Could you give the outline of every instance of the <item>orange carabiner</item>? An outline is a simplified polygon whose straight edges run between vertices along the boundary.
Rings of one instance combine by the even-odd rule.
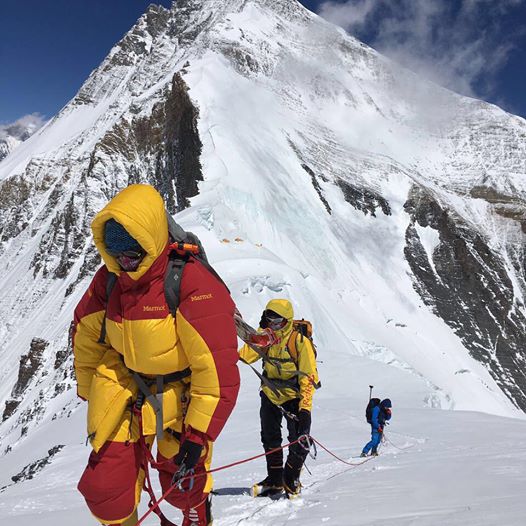
[[[169,249],[174,250],[179,254],[182,255],[185,253],[189,252],[195,255],[199,254],[199,246],[187,243],[177,242],[170,245],[169,244]]]

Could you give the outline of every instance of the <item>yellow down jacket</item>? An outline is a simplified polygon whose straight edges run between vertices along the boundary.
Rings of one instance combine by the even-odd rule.
[[[263,391],[273,404],[280,405],[291,399],[300,398],[299,409],[311,410],[315,387],[319,381],[315,353],[311,341],[297,332],[296,336],[297,360],[293,359],[287,347],[288,342],[293,330],[294,311],[290,301],[283,299],[274,299],[267,304],[266,309],[274,311],[288,320],[284,328],[275,332],[281,341],[267,349],[266,354],[270,361],[265,360],[263,365],[264,375],[270,380],[284,380],[296,382],[296,388],[279,387],[279,396],[267,385],[262,386]],[[262,357],[246,344],[240,350],[240,358],[251,365]]]
[[[184,425],[204,433],[213,442],[221,431],[235,404],[239,387],[237,339],[233,316],[235,306],[226,287],[197,259],[190,257],[184,267],[180,288],[180,302],[174,319],[165,300],[164,284],[170,249],[167,222],[163,200],[156,190],[148,185],[132,185],[120,192],[92,221],[94,242],[105,264],[96,274],[75,311],[73,335],[74,362],[79,396],[88,401],[88,433],[93,447],[97,452],[107,440],[126,441],[138,438],[130,435],[132,425],[126,416],[139,391],[132,375],[134,371],[148,378],[191,369],[191,376],[182,381],[165,385],[163,397],[163,427],[181,431]],[[106,252],[104,241],[104,225],[111,217],[122,225],[137,240],[147,253],[136,272],[122,272],[115,259]],[[144,435],[155,435],[155,410],[147,400],[142,409]],[[108,272],[116,273],[118,279],[108,299],[105,295]],[[106,338],[100,344],[101,325],[106,314]]]

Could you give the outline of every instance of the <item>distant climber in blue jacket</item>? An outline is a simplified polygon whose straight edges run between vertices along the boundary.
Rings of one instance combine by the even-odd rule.
[[[379,404],[372,408],[371,419],[370,421],[371,425],[371,439],[364,447],[361,454],[361,457],[366,457],[370,450],[372,455],[375,456],[379,455],[377,449],[382,439],[383,429],[386,422],[391,419],[391,411],[392,405],[390,399],[384,399]]]

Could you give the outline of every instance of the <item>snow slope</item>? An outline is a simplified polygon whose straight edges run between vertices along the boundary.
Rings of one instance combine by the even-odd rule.
[[[342,464],[319,448],[317,461],[308,460],[307,465],[312,474],[303,472],[303,496],[296,501],[255,499],[247,495],[249,487],[264,476],[264,461],[258,460],[217,474],[213,502],[214,526],[273,526],[277,524],[299,523],[309,526],[324,524],[343,526],[362,526],[388,523],[397,526],[423,525],[520,526],[524,521],[525,504],[522,497],[526,476],[526,449],[522,437],[526,429],[526,422],[476,413],[424,408],[421,400],[428,392],[427,384],[410,373],[374,363],[367,359],[350,356],[334,370],[327,364],[325,355],[320,369],[324,386],[315,398],[313,436],[337,455],[356,465],[364,459],[355,458],[369,437],[363,413],[367,395],[367,381],[376,381],[379,395],[389,394],[395,402],[394,415],[386,434],[389,442],[380,448],[381,457],[353,467]],[[73,522],[79,526],[87,526],[95,523],[75,489],[90,450],[84,445],[83,428],[84,408],[67,419],[59,419],[54,431],[47,425],[42,430],[51,439],[66,446],[36,478],[17,484],[0,494],[0,524],[56,526]],[[247,368],[243,368],[240,402],[217,444],[214,463],[216,467],[260,453],[259,437],[257,379]],[[36,433],[23,447],[26,460],[38,458],[45,449]],[[1,487],[15,468],[8,457],[3,462]],[[180,513],[166,504],[163,509],[171,520],[180,523]],[[158,524],[158,518],[150,516],[144,524],[151,526]],[[146,513],[145,494],[140,512]],[[156,495],[162,494],[156,483]]]

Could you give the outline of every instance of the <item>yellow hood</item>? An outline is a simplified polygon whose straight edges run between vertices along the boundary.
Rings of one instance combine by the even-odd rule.
[[[104,240],[104,227],[106,222],[112,218],[123,226],[132,237],[137,240],[147,254],[136,271],[126,273],[134,280],[140,279],[164,250],[168,241],[168,227],[164,203],[162,197],[152,186],[144,184],[135,184],[129,186],[121,191],[96,215],[91,225],[96,246],[109,271],[119,275],[121,270],[115,258],[109,255],[106,251]]]
[[[294,313],[293,308],[291,302],[285,299],[273,299],[267,303],[266,310],[271,310],[276,313],[290,321],[294,319]]]

